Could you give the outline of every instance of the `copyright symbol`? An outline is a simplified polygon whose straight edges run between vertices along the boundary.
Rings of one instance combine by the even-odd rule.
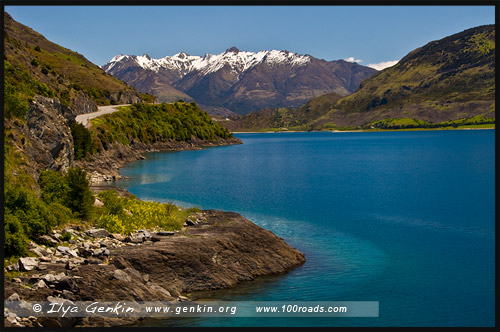
[[[33,307],[33,311],[38,313],[39,312],[43,311],[42,310],[42,306],[39,304],[34,304]]]

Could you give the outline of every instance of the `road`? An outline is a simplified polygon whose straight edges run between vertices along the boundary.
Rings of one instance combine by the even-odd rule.
[[[77,123],[83,124],[87,129],[90,125],[90,119],[106,114],[112,113],[118,110],[119,107],[124,106],[128,106],[131,104],[124,104],[122,105],[98,106],[98,111],[96,112],[89,113],[77,115],[75,119]]]

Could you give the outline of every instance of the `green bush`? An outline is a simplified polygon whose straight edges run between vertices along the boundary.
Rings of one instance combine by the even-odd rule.
[[[41,190],[41,199],[48,204],[53,203],[57,203],[63,205],[66,201],[67,194],[69,190],[68,184],[63,174],[53,171],[45,170],[41,172],[38,182]]]
[[[76,218],[86,219],[92,210],[94,201],[93,194],[90,190],[86,172],[79,168],[70,168],[66,173],[62,174],[52,171],[42,171],[38,181],[40,188],[40,196],[38,196],[34,189],[26,188],[21,184],[12,182],[10,177],[5,177],[5,199],[4,203],[5,213],[5,257],[26,255],[28,239],[35,241],[42,235],[48,234],[54,227],[62,225]]]
[[[103,201],[105,213],[117,215],[123,215],[124,210],[124,199],[120,198],[115,190],[107,190],[102,192],[97,196]]]
[[[4,89],[4,115],[6,118],[10,118],[14,117],[19,118],[25,118],[29,107],[28,103],[25,97],[20,93],[11,85],[6,83]]]
[[[24,227],[24,232],[28,238],[35,239],[41,235],[47,234],[53,227],[57,225],[57,220],[55,216],[51,214],[45,203],[37,197],[35,193],[27,189],[17,186],[13,186],[6,182],[5,193],[5,204],[6,214],[10,214],[13,216],[17,217]]]
[[[87,219],[93,206],[94,200],[93,194],[89,186],[88,176],[86,172],[80,168],[70,168],[67,172],[63,174],[53,171],[42,171],[38,181],[40,188],[40,197],[54,213],[53,214],[60,224],[69,218],[73,218],[73,214],[77,217],[83,219]]]
[[[63,231],[61,234],[60,238],[58,238],[62,241],[68,241],[70,240],[72,236],[71,233],[67,232],[68,231]]]
[[[74,154],[75,160],[83,159],[88,154],[92,151],[92,140],[90,132],[80,123],[75,122],[70,125],[71,133],[73,138],[74,146]]]
[[[71,220],[75,219],[71,210],[67,207],[59,203],[50,203],[48,206],[49,212],[55,217],[58,226],[63,225],[67,223]]]
[[[23,256],[27,254],[28,248],[28,240],[24,232],[23,226],[18,218],[10,213],[5,213],[5,238],[4,249],[5,257],[18,256]]]
[[[86,172],[80,168],[69,168],[66,174],[66,180],[68,187],[67,199],[65,205],[71,209],[76,215],[82,219],[86,219],[89,217],[94,201],[93,193],[90,189],[88,176]]]

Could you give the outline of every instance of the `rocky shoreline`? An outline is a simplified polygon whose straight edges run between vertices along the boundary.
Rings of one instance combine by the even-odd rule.
[[[125,237],[95,228],[84,229],[82,225],[70,226],[60,232],[56,231],[40,240],[45,244],[30,244],[31,257],[25,257],[6,267],[4,282],[5,301],[46,301],[50,302],[71,301],[169,301],[173,303],[189,300],[185,295],[194,291],[230,288],[243,281],[250,281],[259,276],[286,272],[304,263],[304,255],[287,244],[282,239],[235,213],[211,210],[190,215],[181,231],[171,232],[156,230],[139,230]],[[5,326],[48,327],[96,326],[115,326],[132,324],[137,320],[133,318],[77,318],[19,317],[5,310]]]
[[[212,141],[202,140],[193,137],[188,141],[178,141],[156,142],[152,144],[145,144],[141,142],[134,142],[130,145],[126,145],[116,142],[111,145],[109,149],[98,154],[91,155],[82,160],[75,161],[75,166],[79,166],[85,169],[90,175],[91,183],[96,184],[108,181],[112,181],[124,178],[119,174],[119,169],[130,162],[145,159],[143,154],[151,152],[185,151],[188,150],[197,150],[209,147],[223,146],[228,145],[242,144],[241,140],[234,137],[227,139],[221,139]]]

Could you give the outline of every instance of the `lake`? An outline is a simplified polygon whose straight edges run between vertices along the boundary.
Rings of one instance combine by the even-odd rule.
[[[245,144],[190,151],[148,154],[147,159],[128,164],[120,173],[130,178],[117,183],[141,199],[176,203],[182,206],[235,211],[286,240],[292,246],[305,253],[307,261],[304,265],[284,275],[260,278],[229,290],[201,293],[198,297],[228,301],[362,301],[379,301],[380,316],[376,318],[182,318],[166,320],[146,320],[141,324],[160,326],[494,326],[495,322],[495,157],[494,130],[443,130],[439,131],[278,133],[236,134]]]

